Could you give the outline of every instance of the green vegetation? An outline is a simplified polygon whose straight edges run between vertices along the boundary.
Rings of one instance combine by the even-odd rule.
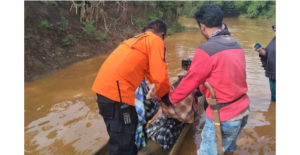
[[[129,27],[127,27],[127,28],[123,30],[123,34],[125,35],[125,38],[128,38],[133,36],[129,36],[132,34],[133,30]]]
[[[141,29],[146,26],[149,21],[155,19],[161,19],[165,21],[168,27],[167,34],[168,35],[170,35],[177,32],[181,32],[185,30],[185,27],[179,24],[177,20],[178,19],[177,14],[177,7],[179,6],[180,2],[172,1],[144,1],[140,2],[131,2],[144,8],[145,8],[145,13],[140,14],[136,16],[135,16],[133,20],[136,26]]]
[[[235,3],[235,7],[239,10],[240,14],[241,17],[250,18],[275,18],[276,16],[276,2],[274,1],[238,1],[236,2]]]
[[[93,3],[86,1],[81,1],[80,3],[72,4],[71,10],[76,8],[80,8],[80,13],[77,14],[79,18],[80,22],[84,24],[84,35],[83,39],[87,38],[88,39],[93,40],[93,36],[96,31],[94,24],[104,23],[105,32],[98,32],[99,38],[100,40],[106,38],[106,31],[110,33],[112,28],[117,31],[121,31],[121,34],[127,36],[134,32],[138,29],[142,30],[147,24],[150,20],[155,19],[163,19],[171,30],[166,34],[170,35],[176,32],[180,32],[186,29],[177,22],[177,8],[181,2],[171,1],[118,1],[116,2],[112,1],[108,1],[101,3]],[[130,22],[133,26],[129,27],[132,29],[124,29],[123,24],[118,21],[123,18],[127,19],[126,26]],[[137,13],[131,13],[134,9],[138,9],[140,11]],[[85,3],[85,9],[81,9],[82,6],[81,3]],[[94,20],[98,22],[91,23]],[[91,12],[85,10],[93,10]],[[79,38],[81,36],[76,36]],[[125,12],[129,12],[128,14]],[[107,11],[112,10],[114,11]]]
[[[235,13],[233,14],[239,15],[239,17],[248,18],[275,18],[276,16],[276,2],[274,1],[189,1],[185,2],[180,2],[179,6],[177,9],[179,15],[183,17],[193,17],[195,12],[200,9],[201,6],[205,4],[214,4],[220,7],[223,12],[224,12],[225,16],[228,15]]]
[[[140,18],[137,18],[133,19],[134,22],[139,29],[141,29],[147,25],[147,21],[143,20],[145,19]]]
[[[61,21],[57,23],[56,27],[60,29],[60,30],[64,30],[68,29],[68,21],[65,17],[61,17]]]
[[[106,32],[97,31],[95,26],[94,25],[94,20],[89,21],[88,19],[86,22],[83,22],[84,27],[83,30],[84,36],[85,38],[83,39],[87,39],[92,41],[93,40],[99,41],[104,40],[107,38],[107,32],[105,31]]]
[[[71,43],[69,39],[69,37],[64,38],[61,42],[61,45],[64,47],[70,45]]]
[[[49,26],[49,24],[47,20],[42,21],[39,25],[39,26],[42,30],[43,28],[43,30],[48,28]]]
[[[181,25],[181,24],[176,21],[178,20],[171,22],[168,23],[168,26],[167,35],[170,35],[176,32],[181,32],[185,31],[185,27]]]
[[[162,11],[158,9],[156,10],[155,10],[149,13],[148,15],[148,19],[149,21],[155,19],[162,19],[163,15],[163,11]]]
[[[53,1],[51,1],[51,5],[56,6],[58,5],[57,2]]]
[[[127,38],[132,36],[135,31],[135,28],[141,29],[146,26],[149,21],[155,19],[160,19],[164,20],[167,24],[168,28],[167,35],[170,35],[174,33],[179,32],[185,31],[185,27],[178,23],[178,16],[185,17],[193,17],[194,13],[199,10],[202,5],[207,4],[214,4],[220,7],[223,11],[225,15],[230,15],[233,13],[240,17],[247,18],[276,18],[276,1],[139,1],[141,2],[136,1],[134,2],[126,2],[130,5],[138,7],[143,8],[143,11],[139,14],[130,15],[130,19],[134,26],[135,27],[129,26],[125,29],[121,29],[122,34]],[[106,26],[104,31],[99,31],[94,20],[86,20],[86,21],[81,23],[83,24],[83,33],[76,32],[76,37],[79,39],[83,39],[93,41],[97,41],[106,40],[108,30]],[[65,31],[69,29],[68,21],[65,17],[61,17],[61,20],[55,25],[59,29]],[[61,45],[64,47],[70,45],[72,39],[68,33],[68,37],[61,40]],[[39,25],[42,30],[46,30],[49,28],[49,24],[47,20],[43,20]],[[109,25],[113,24],[115,29],[121,25],[117,20],[111,20],[110,24],[108,22],[107,25]],[[108,2],[106,6],[114,10],[115,2],[114,2]],[[54,1],[50,1],[51,5],[58,6],[58,3]],[[98,12],[100,7],[97,7]],[[106,21],[110,18],[106,18]]]
[[[202,5],[207,4],[214,4],[220,7],[223,11],[225,15],[230,15],[234,14],[244,18],[276,18],[276,1],[139,1],[141,2],[136,1],[134,2],[126,2],[130,5],[138,7],[143,8],[142,13],[130,15],[130,19],[134,26],[135,27],[129,26],[125,29],[121,29],[121,33],[127,38],[132,36],[136,29],[137,28],[141,30],[142,28],[146,26],[149,21],[155,19],[162,19],[167,23],[168,27],[167,35],[170,35],[174,33],[179,32],[185,31],[185,27],[178,23],[178,17],[193,17],[194,13],[199,10]],[[83,33],[76,32],[75,38],[93,41],[97,41],[106,40],[107,36],[108,29],[106,26],[104,31],[99,31],[94,20],[89,20],[85,19],[86,21],[81,23],[83,24]],[[68,21],[65,17],[61,17],[61,20],[55,25],[59,29],[65,31],[69,29]],[[74,41],[67,32],[68,36],[61,40],[61,45],[64,47],[70,45],[72,40]],[[48,31],[47,30],[49,27],[49,23],[46,19],[39,24],[40,29]],[[107,25],[109,25],[113,24],[115,29],[121,26],[121,23],[116,20],[111,20],[110,24],[108,22]],[[116,2],[108,2],[106,6],[112,9],[114,9]],[[58,3],[54,1],[50,1],[51,5],[58,6]],[[113,18],[106,18],[106,23],[109,19]],[[96,10],[100,11],[99,10],[99,5]]]
[[[155,17],[159,19],[163,19],[167,24],[168,28],[167,35],[170,35],[177,32],[181,32],[185,31],[185,27],[178,23],[177,9],[180,4],[180,2],[172,1],[156,1],[156,10],[154,14],[150,14],[150,17]],[[148,17],[149,19],[149,16]]]

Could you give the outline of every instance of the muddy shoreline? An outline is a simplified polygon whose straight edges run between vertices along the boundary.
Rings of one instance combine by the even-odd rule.
[[[139,33],[142,29],[137,25],[133,25],[130,18],[133,14],[137,14],[142,8],[132,6],[128,6],[127,9],[126,14],[122,14],[122,10],[114,12],[108,8],[105,12],[112,18],[120,18],[116,23],[112,23],[112,21],[106,21],[106,26],[101,18],[99,21],[95,22],[96,31],[102,33],[102,34],[107,33],[104,39],[99,40],[91,39],[87,39],[85,35],[84,25],[79,21],[79,14],[76,14],[76,9],[70,9],[72,2],[57,2],[43,1],[37,2],[25,1],[25,9],[24,20],[25,18],[24,40],[25,44],[24,49],[24,75],[25,83],[29,83],[50,75],[77,62],[96,57],[112,51],[124,40],[133,36]],[[62,18],[66,19],[65,24],[68,28],[62,29],[57,24],[63,22]]]

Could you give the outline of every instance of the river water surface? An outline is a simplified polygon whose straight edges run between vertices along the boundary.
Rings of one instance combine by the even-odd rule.
[[[25,84],[25,110],[24,108],[25,122],[24,131],[25,137],[24,142],[25,154],[91,154],[101,146],[108,138],[103,120],[99,114],[95,93],[91,91],[91,87],[98,71],[101,65],[110,53],[74,64],[49,76],[33,82]],[[224,21],[227,25],[233,37],[241,44],[245,51],[246,59],[248,90],[247,94],[249,95],[251,101],[250,105],[251,113],[247,124],[237,141],[238,149],[234,154],[251,155],[276,154],[276,103],[270,101],[270,96],[269,81],[264,75],[264,71],[262,67],[257,53],[252,51],[252,45],[259,41],[265,47],[271,40],[274,36],[271,26],[275,23],[275,19],[251,19],[225,18]],[[195,50],[204,40],[194,19],[190,18],[182,18],[178,21],[187,28],[187,32],[177,33],[165,39],[165,44],[167,48],[167,54],[166,58],[171,83],[176,82],[178,74],[183,74],[186,72],[181,69],[181,59],[186,58],[192,58]],[[180,155],[196,155],[201,142],[201,130],[205,114],[202,114],[199,126],[193,126],[187,135],[179,152]]]

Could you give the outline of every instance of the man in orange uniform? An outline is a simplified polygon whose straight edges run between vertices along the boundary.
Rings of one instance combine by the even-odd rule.
[[[99,113],[103,118],[107,127],[107,131],[110,137],[108,144],[109,144],[109,155],[136,155],[138,151],[135,142],[135,133],[137,125],[137,114],[134,106],[135,102],[135,91],[142,81],[145,76],[150,83],[154,83],[157,88],[156,95],[159,99],[167,94],[170,90],[169,78],[167,72],[167,65],[165,61],[164,41],[164,37],[167,31],[167,26],[164,21],[157,19],[149,22],[144,33],[142,33],[121,43],[110,55],[102,65],[91,89],[97,94],[97,100],[100,112]],[[116,80],[118,81],[123,104],[120,100],[118,88]],[[128,119],[131,121],[124,121]]]

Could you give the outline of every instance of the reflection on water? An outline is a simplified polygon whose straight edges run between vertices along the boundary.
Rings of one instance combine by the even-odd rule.
[[[95,93],[91,92],[91,86],[99,68],[108,55],[108,54],[92,59],[77,63],[48,77],[42,79],[25,85],[25,154],[90,154],[100,147],[108,138],[106,131],[106,127],[102,119],[98,113],[99,112],[98,107],[95,101],[96,99]]]
[[[268,102],[269,98],[265,101],[265,103],[270,103],[269,107],[265,107],[267,108],[261,110],[266,110],[266,112],[256,111],[252,111],[249,118],[248,123],[245,127],[245,128],[239,137],[238,141],[237,139],[237,144],[239,148],[236,152],[236,154],[241,154],[246,155],[250,154],[273,155],[276,153],[276,128],[275,130],[276,124],[275,114],[276,112],[276,103],[272,102]]]
[[[90,154],[99,148],[108,138],[105,128],[105,124],[99,114],[95,93],[91,92],[91,86],[102,63],[109,54],[106,54],[95,58],[83,61],[75,64],[52,75],[25,85],[25,107],[24,111],[25,119],[25,124],[24,128],[25,136],[24,142],[25,154]],[[235,154],[275,154],[275,127],[276,123],[275,116],[275,111],[276,107],[275,103],[270,103],[270,93],[268,79],[264,76],[264,72],[257,54],[251,50],[254,43],[259,42],[265,47],[274,36],[271,26],[276,20],[267,20],[227,18],[223,20],[228,26],[233,37],[240,42],[245,51],[247,64],[247,80],[249,89],[248,93],[251,101],[251,112],[248,123],[237,141],[238,149]],[[192,58],[195,51],[203,38],[194,19],[181,18],[179,22],[187,26],[187,31],[182,33],[178,33],[166,38],[165,42],[167,49],[167,59],[170,82],[176,82],[178,74],[183,74],[186,72],[181,69],[181,59],[186,58]],[[195,154],[201,143],[201,131],[206,115],[202,112],[200,122],[189,131],[180,151],[180,155]]]

